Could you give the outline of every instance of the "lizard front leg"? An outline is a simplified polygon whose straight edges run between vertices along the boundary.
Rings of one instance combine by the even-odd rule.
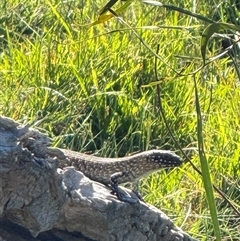
[[[135,177],[131,171],[125,171],[121,172],[118,172],[111,175],[110,181],[110,185],[112,190],[112,194],[116,194],[119,200],[133,204],[134,202],[134,204],[139,202],[139,200],[131,197],[130,196],[126,191],[120,190],[118,184],[122,181],[118,181],[122,179],[127,180],[125,179],[133,180],[131,179]],[[135,193],[140,200],[142,200],[142,198],[139,194],[137,190],[132,191]]]

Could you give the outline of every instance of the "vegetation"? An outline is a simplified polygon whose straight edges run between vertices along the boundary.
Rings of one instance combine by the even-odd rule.
[[[179,11],[135,1],[121,14],[124,21],[115,17],[101,24],[89,25],[98,19],[98,11],[105,5],[107,1],[78,1],[40,0],[23,1],[15,0],[2,0],[0,4],[0,114],[11,117],[45,131],[52,137],[55,146],[86,152],[105,157],[117,157],[127,155],[138,151],[157,148],[174,150],[180,155],[179,146],[204,174],[210,172],[212,182],[226,194],[238,210],[240,209],[240,92],[237,56],[237,42],[233,42],[233,49],[227,49],[226,57],[218,55],[223,51],[221,47],[223,36],[210,31],[209,36],[213,36],[208,43],[202,37],[210,23],[201,19]],[[160,171],[143,180],[141,185],[145,200],[167,213],[175,223],[199,240],[215,240],[217,233],[210,212],[211,202],[207,202],[205,185],[202,178],[187,161],[184,166],[173,171]],[[208,0],[203,2],[187,0],[183,2],[172,0],[168,3],[211,20],[238,24],[238,5],[232,1],[216,1]],[[239,240],[240,218],[219,194],[214,193],[221,240]],[[200,42],[207,44],[204,54],[207,62],[204,68]],[[198,147],[204,147],[204,152],[200,163]],[[221,34],[237,32],[228,26]],[[169,133],[169,128],[176,139],[177,144]],[[224,43],[230,42],[224,34]],[[202,135],[203,145],[199,145]],[[114,9],[123,3],[117,3]],[[163,118],[162,109],[167,121]],[[158,76],[155,71],[155,63]]]

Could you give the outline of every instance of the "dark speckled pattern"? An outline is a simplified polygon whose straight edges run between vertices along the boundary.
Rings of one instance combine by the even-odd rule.
[[[110,184],[111,180],[111,176],[115,173],[120,172],[126,172],[132,174],[130,175],[122,176],[118,181],[118,183],[133,182],[137,181],[143,177],[148,175],[160,169],[170,167],[175,167],[179,166],[183,163],[182,158],[170,151],[160,150],[152,150],[139,153],[134,155],[121,158],[103,158],[72,151],[59,149],[65,156],[69,160],[68,166],[74,166],[78,170],[84,173],[86,176],[95,181],[100,182],[106,185]],[[57,155],[58,159],[60,157]]]

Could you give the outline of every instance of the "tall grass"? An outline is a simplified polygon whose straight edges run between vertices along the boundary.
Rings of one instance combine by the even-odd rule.
[[[167,121],[178,143],[196,166],[200,168],[198,153],[197,118],[193,77],[186,75],[203,65],[200,47],[201,32],[208,26],[206,22],[176,11],[145,5],[137,1],[122,14],[126,25],[114,18],[103,24],[92,27],[86,26],[98,18],[97,11],[107,2],[101,1],[20,1],[14,1],[0,1],[0,17],[0,47],[0,114],[11,117],[45,131],[53,138],[53,145],[91,153],[101,156],[115,157],[127,155],[134,152],[154,148],[170,149],[180,153],[176,144],[171,137],[159,112],[156,84],[161,86],[161,99]],[[196,74],[199,102],[201,109],[204,147],[212,182],[225,192],[239,210],[240,142],[240,97],[239,80],[235,68],[228,58],[221,58],[209,64]],[[204,240],[214,240],[215,236],[202,179],[187,162],[183,167],[173,171],[160,171],[143,180],[141,188],[146,200],[165,211],[176,223],[195,237]],[[222,240],[239,240],[240,224],[233,211],[219,195],[215,195]],[[224,2],[220,3],[208,0],[203,3],[192,1],[184,1],[184,8],[215,20],[216,15],[224,21],[228,20],[227,13]],[[158,43],[160,48],[158,53],[162,60],[158,62],[157,68],[160,81],[156,82],[154,67],[155,55],[143,45],[130,28],[135,29],[140,38],[146,42],[152,51],[156,51]],[[210,40],[207,58],[215,56],[220,53],[220,40]],[[168,2],[182,8],[178,2],[173,0]],[[176,72],[184,74],[179,76]]]

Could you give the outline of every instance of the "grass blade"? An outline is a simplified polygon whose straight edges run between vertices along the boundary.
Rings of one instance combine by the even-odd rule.
[[[196,80],[194,74],[194,78],[195,98],[196,105],[197,119],[197,127],[198,147],[200,160],[202,172],[203,181],[207,199],[209,206],[212,220],[215,233],[217,241],[221,241],[221,237],[218,219],[217,211],[215,203],[213,188],[211,180],[208,162],[205,154],[204,147],[203,133],[202,120],[200,104],[198,96],[198,90]]]
[[[168,4],[163,4],[160,2],[156,1],[144,0],[143,2],[150,5],[161,7],[165,7],[166,9],[176,11],[192,17],[194,17],[200,20],[210,23],[215,23],[215,21],[204,16],[199,14],[197,14],[188,10],[172,5]]]
[[[234,30],[239,31],[240,29],[238,26],[232,24],[222,23],[212,23],[214,24],[210,24],[203,32],[201,40],[201,52],[204,64],[205,64],[206,60],[206,50],[208,41],[213,34],[218,32],[222,30]]]

